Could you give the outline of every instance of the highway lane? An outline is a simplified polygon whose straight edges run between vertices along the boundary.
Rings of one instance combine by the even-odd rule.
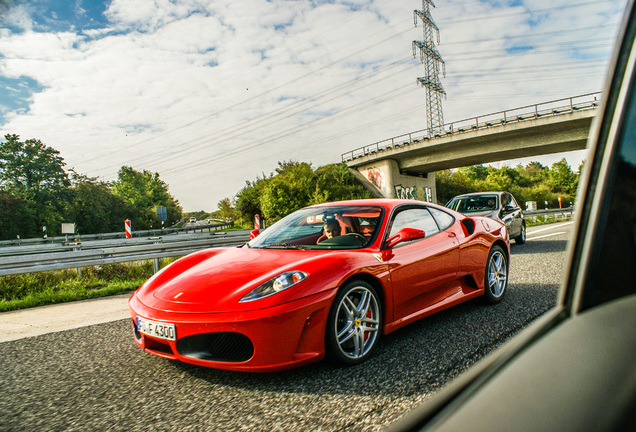
[[[272,374],[242,374],[201,368],[161,359],[143,352],[133,344],[129,320],[123,320],[8,342],[0,343],[0,380],[2,387],[0,394],[1,431],[115,431],[260,430],[277,431],[320,430],[367,431],[380,430],[437,390],[554,305],[563,270],[569,225],[555,224],[549,228],[542,226],[529,229],[527,244],[512,246],[509,292],[501,304],[489,307],[478,301],[472,301],[408,326],[384,338],[375,356],[357,367],[341,368],[323,362],[287,372]]]

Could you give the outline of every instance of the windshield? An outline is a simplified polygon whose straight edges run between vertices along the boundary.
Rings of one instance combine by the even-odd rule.
[[[459,212],[464,213],[498,210],[498,197],[494,194],[485,194],[483,195],[474,195],[454,198],[446,204],[446,207]]]
[[[382,207],[362,206],[334,206],[332,207],[312,207],[299,210],[287,216],[276,223],[248,243],[247,248],[315,249],[349,249],[365,247],[371,244],[376,236],[382,221],[383,211]]]

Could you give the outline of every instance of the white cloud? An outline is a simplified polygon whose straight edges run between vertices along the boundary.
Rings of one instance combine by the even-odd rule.
[[[105,14],[109,21],[104,28],[56,33],[36,33],[26,7],[14,12],[24,32],[0,32],[0,74],[9,77],[29,76],[43,87],[32,96],[28,113],[6,113],[2,133],[17,133],[25,138],[34,137],[59,150],[69,166],[81,172],[113,180],[122,164],[158,172],[187,210],[214,210],[219,199],[234,195],[247,181],[274,170],[278,161],[291,159],[314,162],[314,166],[339,161],[341,153],[386,138],[425,127],[424,91],[415,84],[424,67],[411,57],[411,40],[422,38],[421,22],[415,30],[411,11],[422,6],[418,0],[315,2],[307,0],[183,1],[112,0]],[[441,30],[439,50],[446,61],[447,77],[441,81],[449,94],[443,105],[446,122],[499,110],[599,90],[611,43],[593,40],[613,36],[623,0],[573,7],[565,1],[532,1],[513,7],[455,0],[448,0],[431,11]],[[525,53],[505,54],[513,47],[534,47]]]

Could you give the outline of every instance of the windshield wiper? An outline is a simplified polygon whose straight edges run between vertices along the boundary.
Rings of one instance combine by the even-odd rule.
[[[261,246],[262,249],[270,249],[268,248],[275,249],[279,249],[277,248],[286,249],[306,249],[304,246],[300,245],[294,245],[287,243],[276,243],[274,244],[273,244]]]

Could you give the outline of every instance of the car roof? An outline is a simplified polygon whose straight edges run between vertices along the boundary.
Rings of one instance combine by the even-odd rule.
[[[493,195],[491,194],[500,195],[506,192],[502,191],[488,191],[486,192],[476,192],[463,194],[455,196],[454,198],[465,197],[475,196],[488,195]]]

